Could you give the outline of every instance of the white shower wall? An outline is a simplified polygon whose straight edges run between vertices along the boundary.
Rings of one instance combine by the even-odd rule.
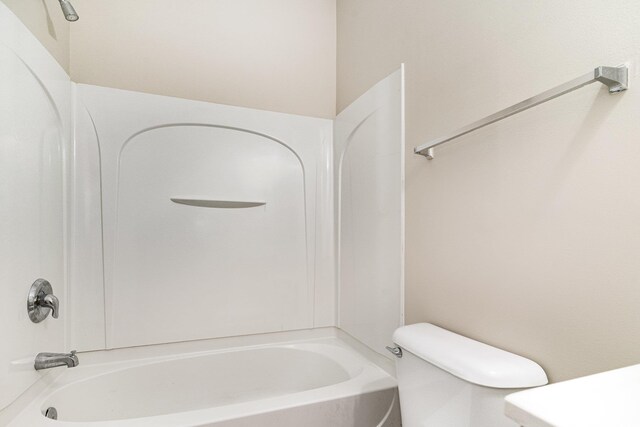
[[[378,83],[339,114],[335,121],[334,139],[335,143],[334,158],[337,185],[336,194],[338,226],[339,312],[339,326],[347,332],[379,353],[392,357],[384,348],[390,344],[393,331],[403,324],[404,246],[404,68],[402,67]]]
[[[76,136],[72,180],[74,184],[71,271],[72,343],[81,350],[130,346],[335,325],[335,294],[332,171],[332,121],[83,85],[76,86]],[[266,203],[261,206],[236,209],[199,207],[173,203],[170,198],[179,198]]]
[[[63,165],[71,130],[71,98],[69,77],[54,59],[11,11],[0,1],[0,124],[0,338],[0,411],[44,375],[32,368],[35,354],[46,351],[63,351],[65,347],[65,321],[68,310],[65,276],[64,193]],[[27,314],[26,297],[32,283],[40,277],[49,280],[60,303],[60,315],[57,320],[50,316],[40,323],[32,323]]]
[[[334,183],[334,121],[84,85],[76,85],[24,25],[0,1],[0,133],[1,257],[4,263],[0,273],[0,333],[6,345],[0,346],[0,410],[45,374],[32,369],[37,352],[81,351],[338,325],[338,289],[336,269],[336,199],[355,214],[367,213],[374,220],[361,223],[376,235],[401,232],[401,187],[396,185],[397,173],[377,175],[362,165],[372,159],[375,167],[398,166],[396,153],[385,153],[385,138],[401,129],[401,87],[398,75],[376,87],[351,112],[338,118],[339,134],[360,122],[350,147],[338,145],[344,171],[349,169],[351,190],[336,194]],[[401,249],[401,234],[390,239],[356,240],[352,260],[344,250],[340,259],[342,264],[391,260],[383,293],[391,298],[381,299],[379,280],[370,287],[343,279],[341,323],[347,331],[379,351],[400,319]],[[25,299],[31,282],[40,277],[50,280],[61,303],[60,318],[34,324],[27,318]],[[388,222],[368,197],[359,197],[358,190],[369,191],[391,175],[391,184],[383,190],[393,218]],[[232,209],[175,204],[171,198],[261,203],[257,206]],[[376,118],[366,122],[360,115],[376,110]],[[371,135],[375,149],[369,153],[366,139]],[[366,327],[379,328],[373,334],[361,333]],[[344,221],[345,230],[357,223]]]
[[[339,116],[333,121],[85,85],[75,86],[75,142],[72,166],[70,285],[70,342],[81,351],[329,326],[338,326],[383,355],[395,328],[403,323],[403,71],[398,70],[374,87]],[[173,203],[171,198],[265,203],[259,206],[235,209],[199,207]]]

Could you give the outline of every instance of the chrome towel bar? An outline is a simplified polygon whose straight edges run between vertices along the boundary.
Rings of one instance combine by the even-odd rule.
[[[626,65],[619,67],[612,67],[602,66],[595,68],[595,70],[516,104],[459,129],[450,135],[432,141],[414,148],[415,154],[423,155],[430,160],[434,158],[434,148],[457,138],[521,112],[551,100],[585,86],[595,82],[599,82],[605,85],[609,88],[609,92],[613,94],[627,90],[628,86],[628,68]]]

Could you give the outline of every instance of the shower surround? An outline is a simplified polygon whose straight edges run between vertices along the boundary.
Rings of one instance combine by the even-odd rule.
[[[84,85],[76,85],[76,133],[72,175],[73,205],[71,270],[73,339],[71,344],[82,351],[329,326],[334,325],[335,301],[332,180],[332,121]],[[201,206],[222,202],[249,203],[239,208]],[[174,203],[172,199],[200,200],[200,206]],[[87,259],[86,254],[101,254],[105,257]]]
[[[0,312],[9,314],[0,326],[9,343],[0,350],[0,425],[20,426],[51,422],[42,415],[50,405],[59,407],[59,424],[78,422],[111,425],[226,426],[259,425],[330,425],[399,426],[392,357],[385,349],[393,329],[402,324],[403,74],[401,69],[374,87],[335,121],[73,83],[47,51],[5,6],[0,2],[0,67],[5,75],[0,91],[3,160],[3,198],[8,201],[0,219],[13,228],[3,243],[3,259],[9,259],[1,286],[8,297],[0,302]],[[49,279],[60,302],[60,316],[35,324],[29,320],[23,303],[30,285],[37,278]],[[38,352],[66,352],[77,348],[80,367],[34,371],[32,362]],[[127,409],[125,394],[175,400],[164,387],[169,383],[183,384],[182,392],[184,404],[158,411],[152,401]],[[92,395],[110,403],[100,411],[81,412],[92,405]],[[252,386],[233,389],[233,400],[219,397],[241,382]],[[205,385],[193,379],[211,376]]]

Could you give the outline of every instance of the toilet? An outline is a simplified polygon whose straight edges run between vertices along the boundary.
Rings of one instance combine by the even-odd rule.
[[[393,335],[393,340],[397,347],[391,350],[397,356],[396,363],[402,421],[403,427],[517,427],[515,423],[504,416],[504,396],[519,390],[545,385],[549,381],[544,371],[537,363],[525,358],[462,336],[428,323],[420,323],[398,328]]]

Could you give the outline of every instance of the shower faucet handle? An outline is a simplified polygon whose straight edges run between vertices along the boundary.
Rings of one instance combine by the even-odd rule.
[[[51,314],[53,318],[57,319],[59,315],[59,300],[56,296],[52,294],[47,294],[40,303],[40,306],[50,308],[51,310]]]
[[[27,300],[27,308],[29,317],[34,323],[38,323],[42,321],[51,313],[53,318],[59,318],[59,300],[53,293],[51,284],[46,279],[37,279],[31,286]]]

